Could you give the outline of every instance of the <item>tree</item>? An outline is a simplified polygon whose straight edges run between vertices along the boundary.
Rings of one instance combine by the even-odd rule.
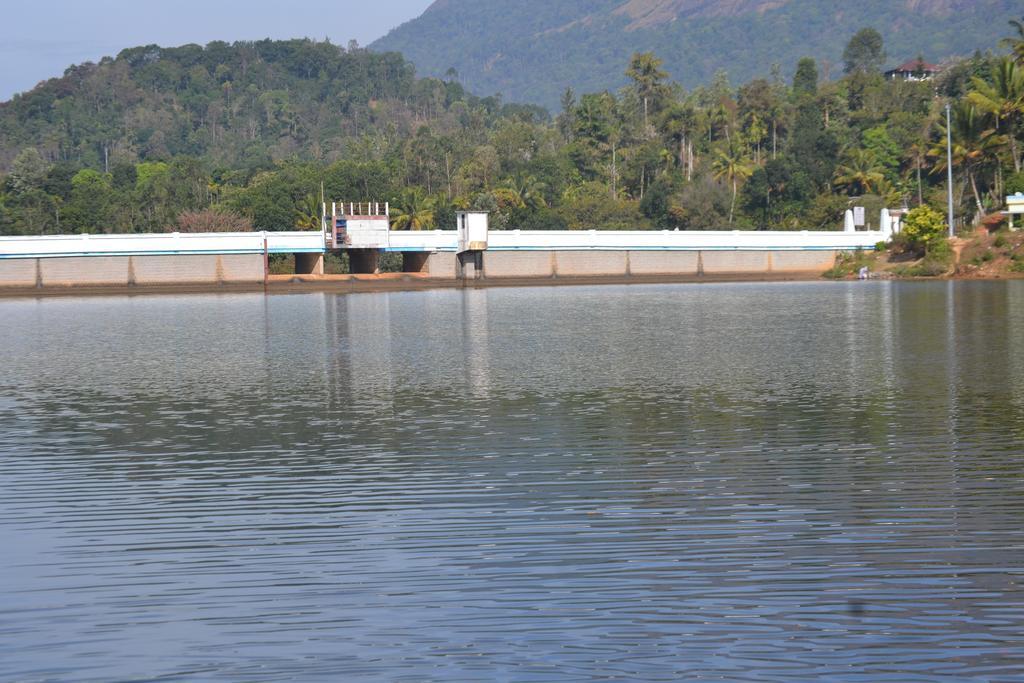
[[[824,129],[822,112],[815,102],[807,102],[797,110],[787,143],[786,156],[798,163],[808,178],[812,180],[818,190],[827,186],[833,176],[839,153],[839,144],[833,131]]]
[[[863,73],[875,73],[881,70],[886,58],[883,40],[879,32],[872,28],[863,28],[852,37],[843,52],[844,69],[846,74]]]
[[[793,91],[796,96],[807,95],[813,96],[817,94],[818,82],[818,71],[816,63],[814,59],[809,57],[804,57],[799,60],[793,81]]]
[[[112,233],[110,222],[114,201],[110,176],[91,169],[83,169],[72,178],[72,198],[65,212],[68,224],[77,232]]]
[[[717,150],[716,157],[713,166],[713,172],[716,180],[726,180],[730,184],[732,193],[728,220],[730,227],[733,224],[738,187],[738,182],[751,176],[754,170],[754,166],[739,143],[734,140],[723,149]]]
[[[721,229],[723,222],[727,219],[730,203],[730,194],[728,189],[708,175],[702,175],[686,185],[679,194],[677,200],[673,201],[669,211],[677,226],[686,230],[710,230]]]
[[[567,87],[561,98],[561,112],[557,119],[558,128],[564,140],[568,142],[572,140],[575,126],[576,97],[572,87]]]
[[[665,92],[664,81],[668,75],[660,68],[664,62],[652,53],[634,53],[626,73],[634,82],[634,88],[642,103],[643,123],[645,131],[649,124],[649,108],[651,101],[661,96]]]
[[[793,223],[804,209],[806,205],[815,195],[815,184],[811,179],[804,164],[787,156],[774,160],[769,160],[763,167],[756,169],[742,190],[744,207],[753,214],[760,214],[760,224],[763,228],[777,229]]]
[[[317,230],[321,228],[321,218],[322,208],[320,203],[313,194],[306,194],[299,203],[296,211],[295,228],[302,230]]]
[[[865,150],[871,153],[880,171],[882,171],[886,179],[891,182],[896,182],[898,178],[897,172],[899,165],[901,149],[891,137],[885,125],[879,125],[864,131],[862,135],[862,145]]]
[[[1003,41],[1011,50],[1018,65],[1024,66],[1024,19],[1020,20],[1010,20],[1009,23],[1015,30],[1018,36],[1008,38]]]
[[[199,210],[182,212],[177,218],[174,230],[185,233],[228,232],[249,232],[253,230],[252,221],[247,218],[222,207]]]
[[[996,132],[1005,132],[1015,172],[1021,172],[1022,162],[1017,143],[1020,130],[1020,120],[1024,112],[1024,67],[1019,66],[1012,58],[1004,57],[993,65],[990,82],[978,77],[972,79],[973,90],[967,95],[967,99],[981,111],[994,117],[996,122]]]
[[[948,227],[942,215],[937,211],[926,205],[922,205],[911,210],[904,219],[901,237],[913,248],[925,250],[944,238]]]
[[[398,202],[393,206],[392,219],[392,226],[398,230],[423,230],[432,229],[434,222],[433,201],[418,188],[410,188],[403,192]]]
[[[47,174],[48,165],[36,148],[26,148],[19,153],[13,161],[9,175],[9,180],[12,190],[17,194],[40,188]]]
[[[972,103],[966,100],[954,103],[951,113],[952,158],[954,166],[961,168],[972,191],[978,214],[983,216],[984,208],[977,181],[979,169],[989,158],[993,150],[1003,144],[1002,136],[993,135],[984,114]],[[936,172],[945,171],[947,167],[946,130],[944,125],[939,125],[941,141],[932,148],[931,155],[936,161],[932,169]]]
[[[504,189],[511,191],[518,199],[522,206],[534,209],[542,208],[548,206],[543,194],[547,188],[545,184],[532,175],[519,174],[514,177],[507,179],[504,184]]]
[[[866,149],[855,148],[847,151],[844,162],[837,167],[835,179],[836,185],[840,187],[846,187],[851,195],[863,195],[878,189],[885,177],[881,167],[874,153]]]

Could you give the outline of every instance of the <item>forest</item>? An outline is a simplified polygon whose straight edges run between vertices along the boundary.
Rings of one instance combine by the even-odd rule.
[[[0,107],[0,234],[35,234],[318,229],[320,201],[390,201],[395,229],[454,228],[454,211],[465,208],[491,211],[494,229],[839,229],[847,207],[860,204],[876,217],[878,208],[929,205],[944,212],[946,192],[946,103],[951,104],[955,206],[965,228],[1001,210],[1005,194],[1024,190],[1022,123],[1024,112],[1024,22],[1011,20],[1006,38],[984,54],[951,61],[931,80],[890,80],[882,74],[886,48],[878,31],[862,28],[845,45],[841,77],[829,81],[812,58],[801,59],[794,74],[774,73],[734,88],[723,70],[709,84],[688,90],[670,81],[655,53],[637,53],[622,67],[630,83],[617,92],[563,93],[559,112],[472,95],[450,74],[447,79],[416,78],[413,67],[397,53],[375,54],[358,46],[306,40],[134,48],[97,63],[77,66]]]
[[[1020,0],[686,0],[470,0],[438,0],[421,16],[397,27],[369,47],[379,51],[399,50],[424,75],[442,78],[453,68],[464,86],[476,93],[502,92],[509,100],[539,104],[555,111],[566,85],[581,93],[618,89],[628,84],[623,65],[633,52],[655,52],[669,76],[689,90],[710,83],[718,69],[726,68],[735,84],[767,76],[775,63],[788,78],[802,57],[814,57],[825,81],[842,75],[842,53],[847,39],[863,26],[875,27],[887,42],[890,67],[922,55],[929,63],[954,55],[969,55],[991,47],[1006,19],[1019,13]]]

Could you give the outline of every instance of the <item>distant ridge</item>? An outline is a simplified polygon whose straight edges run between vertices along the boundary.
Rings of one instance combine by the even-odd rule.
[[[1023,13],[1018,0],[689,0],[437,0],[418,18],[400,26],[375,43],[371,49],[400,51],[417,66],[420,75],[444,77],[454,69],[463,85],[477,92],[502,92],[507,100],[531,102],[554,108],[567,85],[581,91],[613,89],[625,84],[624,67],[633,51],[655,51],[674,78],[688,88],[710,81],[717,70],[727,71],[733,83],[768,74],[776,63],[788,79],[800,57],[809,55],[823,62],[824,70],[838,73],[843,47],[856,30],[871,25],[883,34],[891,65],[920,56],[931,62],[991,47],[1007,21]]]

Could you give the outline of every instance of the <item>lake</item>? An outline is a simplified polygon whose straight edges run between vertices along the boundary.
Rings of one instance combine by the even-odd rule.
[[[1024,281],[723,284],[482,289],[370,294],[155,296],[0,300],[0,597],[0,680],[678,681],[1024,681]]]

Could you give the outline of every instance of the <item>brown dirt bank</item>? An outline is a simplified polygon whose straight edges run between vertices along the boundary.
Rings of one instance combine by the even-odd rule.
[[[315,292],[350,293],[429,290],[436,289],[502,287],[645,284],[814,281],[823,279],[818,273],[681,275],[627,276],[570,276],[535,278],[498,278],[461,281],[456,279],[430,277],[411,273],[388,273],[376,275],[271,275],[267,284],[147,285],[119,286],[17,287],[0,288],[0,298],[91,296],[122,296],[242,293],[264,292],[274,294],[289,294]]]
[[[835,267],[824,273],[825,277],[836,280],[857,279],[857,271],[865,265],[874,279],[947,280],[1001,280],[1024,279],[1024,232],[1011,232],[1006,230],[990,233],[986,230],[980,229],[973,234],[949,240],[949,248],[944,256],[922,258],[893,249],[886,251],[846,253],[838,255]]]

